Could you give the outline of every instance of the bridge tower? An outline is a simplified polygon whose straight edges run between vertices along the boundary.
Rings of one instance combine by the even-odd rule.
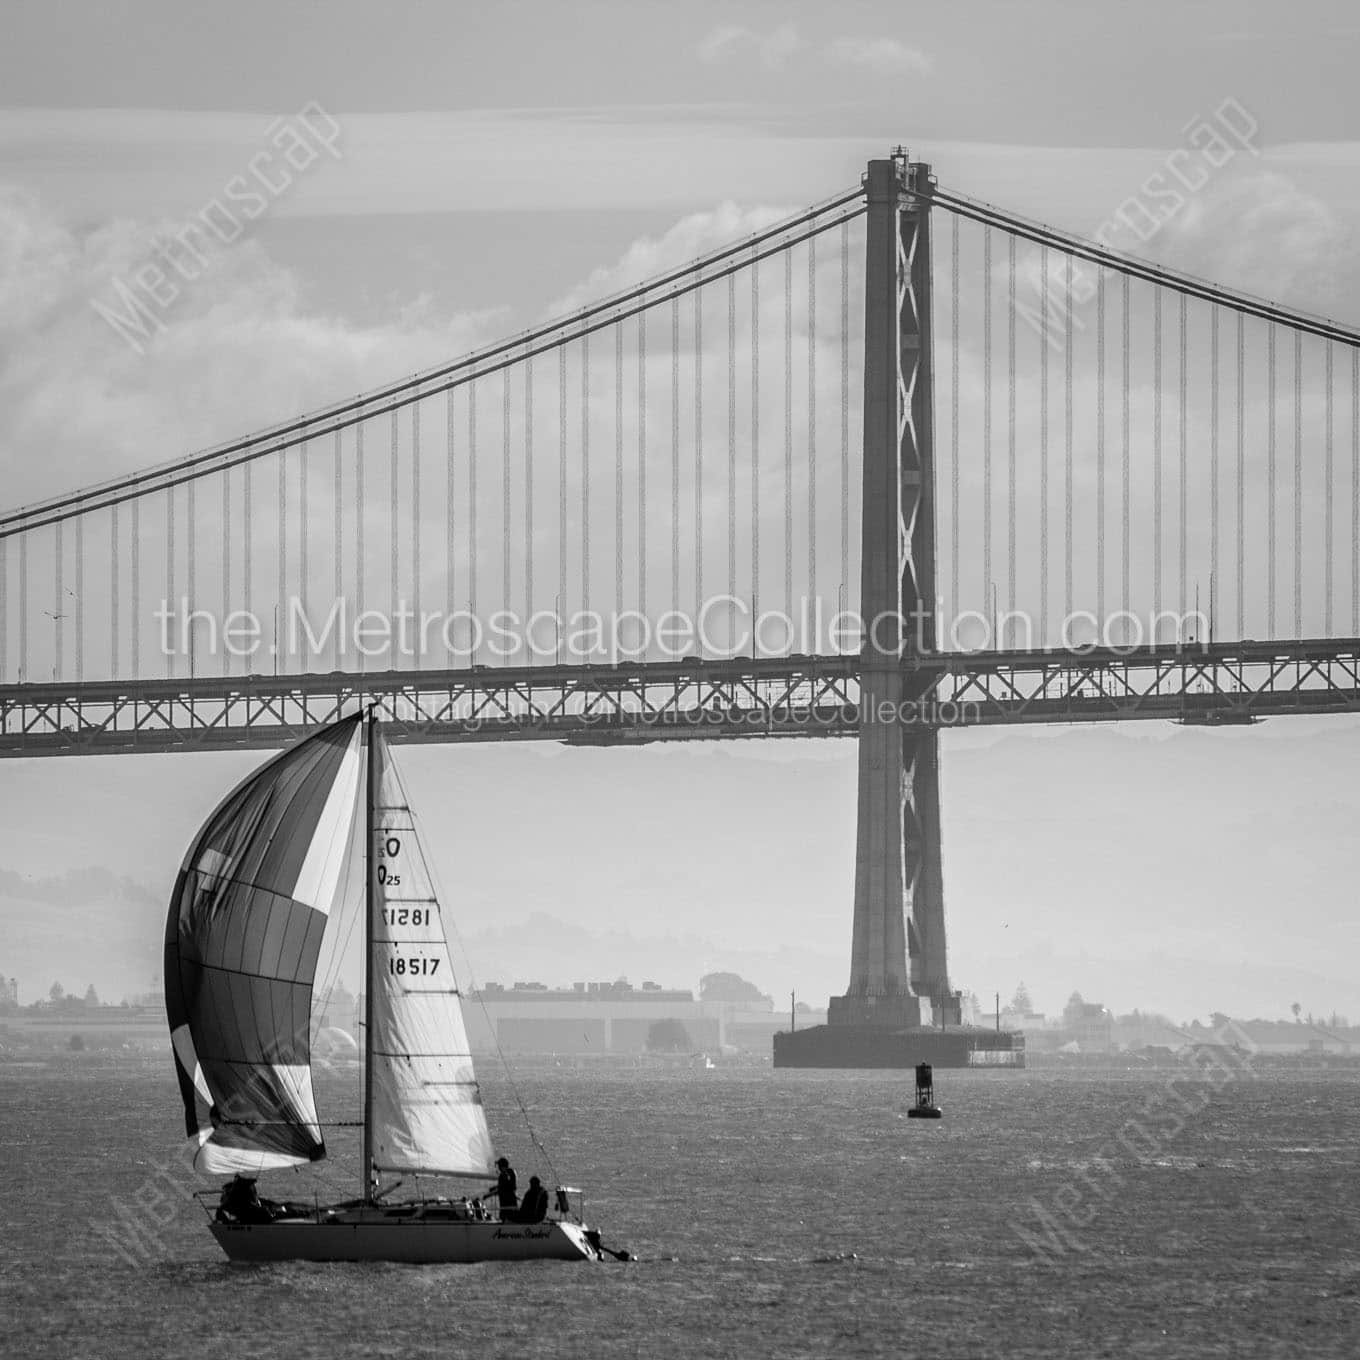
[[[900,150],[889,159],[870,161],[867,176],[861,609],[867,629],[862,648],[857,833],[851,972],[847,994],[830,1000],[829,1025],[883,1028],[960,1024],[960,996],[948,986],[941,859],[938,733],[933,727],[905,725],[900,717],[925,690],[912,683],[912,658],[937,649],[931,329],[931,197],[934,183],[929,164],[913,162]],[[921,998],[929,1000],[930,1016],[922,1016]]]

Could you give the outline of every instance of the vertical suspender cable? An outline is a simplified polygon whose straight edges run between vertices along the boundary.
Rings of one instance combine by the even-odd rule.
[[[1065,258],[1064,300],[1065,407],[1064,422],[1064,601],[1064,617],[1070,619],[1074,608],[1073,481],[1074,468],[1073,393],[1073,301],[1072,297],[1073,275],[1072,257],[1068,254]]]
[[[287,455],[285,450],[276,455],[278,470],[277,505],[278,518],[277,593],[277,628],[274,644],[276,648],[276,668],[283,669],[288,650],[284,644],[287,594],[287,561],[288,557],[287,516]],[[192,492],[193,483],[191,481],[189,512],[191,523],[193,515]],[[191,582],[193,571],[191,558],[189,571]],[[190,589],[192,608],[192,583]]]
[[[985,610],[992,600],[993,579],[992,574],[992,400],[993,396],[992,367],[992,227],[988,224],[984,229],[983,310],[983,354],[984,372],[983,395],[983,521],[982,549],[983,573],[982,585]],[[998,643],[994,636],[990,642],[994,648]]]
[[[1039,504],[1040,576],[1038,644],[1048,646],[1047,627],[1047,613],[1049,597],[1049,353],[1049,249],[1045,246],[1040,249],[1040,282],[1042,327],[1040,333],[1040,377]]]
[[[361,616],[365,611],[366,581],[367,577],[364,534],[365,524],[365,484],[364,469],[365,423],[361,421],[355,426],[354,485],[355,507],[355,617]],[[357,663],[360,672],[365,668],[366,658],[364,651],[359,651]]]
[[[623,383],[624,335],[622,324],[614,325],[615,355],[615,531],[614,610],[618,613],[623,610],[624,542],[624,471]]]
[[[1351,379],[1352,439],[1352,492],[1351,543],[1360,542],[1360,350],[1353,349]],[[1350,551],[1351,575],[1352,636],[1360,635],[1360,552]]]
[[[808,558],[807,597],[810,602],[817,599],[816,521],[817,507],[816,446],[817,427],[816,422],[816,366],[817,348],[816,325],[816,236],[808,240],[807,333],[808,384],[807,439],[807,506]]]
[[[735,595],[737,583],[736,550],[737,490],[737,397],[736,374],[736,274],[730,272],[727,279],[728,325],[728,415],[727,522],[728,540],[727,563],[727,592]]]
[[[305,440],[299,447],[298,454],[299,478],[299,600],[301,609],[305,612],[308,608],[309,588],[309,548],[308,445]]]
[[[560,598],[565,602],[567,591],[568,563],[568,517],[567,494],[568,434],[567,390],[567,347],[564,342],[558,345],[559,447],[558,544],[559,555],[557,585]],[[560,622],[554,622],[555,635],[560,629]]]
[[[1187,299],[1183,293],[1179,297],[1178,429],[1179,483],[1178,521],[1179,537],[1178,565],[1180,586],[1179,610],[1183,618],[1187,607],[1188,597],[1188,444],[1187,361]]]
[[[8,664],[8,638],[10,613],[9,604],[8,573],[9,541],[0,541],[0,684],[9,683]],[[116,506],[113,512],[116,518],[117,511]],[[117,675],[115,663],[114,678]]]
[[[1267,330],[1268,343],[1267,360],[1268,371],[1267,432],[1267,638],[1275,638],[1276,596],[1276,531],[1277,527],[1276,478],[1277,447],[1276,442],[1276,331],[1273,322]]]
[[[1008,235],[1008,260],[1007,343],[1008,365],[1007,413],[1008,425],[1007,446],[1008,466],[1007,503],[1008,584],[1007,609],[1014,609],[1017,598],[1017,450],[1016,425],[1016,237]],[[998,636],[997,646],[1002,642]]]
[[[333,461],[333,540],[332,553],[334,606],[340,607],[340,617],[343,622],[349,615],[343,607],[343,441],[342,430],[336,429],[334,436]],[[337,669],[341,669],[345,647],[343,625],[336,630],[334,661]],[[246,463],[245,468],[247,479],[247,504],[249,498],[248,481],[250,464]],[[248,598],[245,606],[249,611],[250,605]]]
[[[792,414],[793,370],[792,267],[792,249],[785,249],[784,254],[784,545],[785,567],[785,613],[787,618],[793,618],[793,496],[792,483],[793,459]]]
[[[84,599],[84,515],[75,518],[75,673],[77,682],[83,679]]]
[[[416,653],[416,665],[424,664],[420,618],[422,600],[421,591],[421,404],[417,401],[411,405],[411,517],[410,531],[412,576],[411,581],[411,606],[414,622],[415,635],[412,645]]]
[[[1239,640],[1245,633],[1245,439],[1244,398],[1245,340],[1243,315],[1239,311],[1236,316],[1236,382],[1235,386],[1236,408],[1236,585],[1237,614],[1236,631]]]
[[[959,401],[959,330],[960,216],[951,213],[950,362],[950,587],[953,617],[959,619],[962,608],[959,573],[960,567],[959,535],[960,531]]]
[[[444,594],[445,628],[449,630],[456,606],[456,535],[455,422],[455,389],[450,388],[445,394],[445,519],[444,546],[445,590]],[[467,387],[469,402],[475,390],[475,383],[469,383]],[[452,640],[452,631],[445,634]],[[445,658],[452,664],[452,656]]]
[[[1105,540],[1106,536],[1106,429],[1105,406],[1106,371],[1106,296],[1104,270],[1097,275],[1097,293],[1096,455],[1096,611],[1102,643],[1107,637],[1106,598],[1105,594],[1106,572]]]
[[[399,522],[400,518],[399,501],[399,412],[395,407],[391,413],[390,425],[389,494],[389,571],[392,624],[396,623],[402,603],[400,589]],[[389,645],[388,665],[395,670],[399,664],[399,653],[397,643],[394,638]]]
[[[590,378],[589,333],[582,335],[581,359],[582,363],[581,390],[582,403],[581,422],[581,457],[582,461],[581,506],[581,611],[589,612],[590,590]]]
[[[1294,349],[1294,471],[1293,504],[1294,572],[1293,586],[1294,604],[1294,637],[1302,636],[1302,405],[1302,332],[1296,330]]]
[[[188,609],[190,619],[197,606],[196,584],[196,480],[189,480],[186,486],[186,578]],[[186,620],[186,643],[188,647],[191,675],[194,671],[195,652],[191,625]]]
[[[18,538],[19,603],[18,678],[20,683],[30,680],[28,672],[28,537],[28,533],[21,533]],[[167,590],[167,598],[173,610],[173,589]]]
[[[1154,284],[1153,295],[1153,593],[1152,609],[1155,614],[1162,609],[1163,559],[1163,407],[1162,290]]]
[[[647,361],[646,310],[638,313],[638,339],[637,356],[638,370],[637,391],[638,413],[637,545],[638,551],[638,613],[646,619],[647,577],[646,512],[646,489],[648,456],[646,418],[647,410]]]
[[[752,639],[752,656],[756,651],[756,624],[758,617],[760,552],[759,471],[760,454],[759,439],[759,346],[760,334],[759,259],[753,259],[751,269],[751,515],[752,533],[751,537],[752,571],[751,583]]]
[[[131,630],[130,642],[131,646],[130,673],[135,678],[141,678],[140,661],[140,499],[134,499],[131,503],[131,562],[130,587],[131,591],[130,606]]]
[[[479,515],[477,468],[477,387],[475,381],[467,386],[467,450],[468,472],[467,501],[467,603],[469,638],[469,659],[471,664],[477,664],[481,637],[481,624],[478,612],[479,596],[479,543],[478,539]],[[505,475],[508,480],[510,461],[507,448],[503,462]],[[509,385],[507,369],[505,385],[508,395]],[[508,529],[508,508],[506,517]]]
[[[66,615],[64,577],[64,521],[58,520],[55,526],[54,545],[54,594],[52,611],[54,639],[53,668],[53,679],[64,679],[64,624]]]
[[[501,608],[507,612],[512,612],[513,596],[512,574],[513,558],[511,523],[512,518],[511,429],[512,421],[511,368],[502,369],[502,426],[503,446],[502,469],[502,593]],[[469,418],[475,421],[475,407]],[[528,544],[523,548],[527,560]],[[470,439],[474,430],[470,425]]]
[[[254,461],[247,461],[242,466],[242,518],[243,522],[242,547],[242,606],[253,619],[252,571],[253,567],[253,483]],[[337,484],[335,509],[337,527],[340,515],[339,466],[341,433],[336,431],[336,480]],[[135,620],[137,607],[134,600],[133,615]],[[134,523],[134,552],[136,545],[136,532]],[[339,541],[339,531],[338,526],[336,532],[337,546]],[[337,584],[336,596],[340,597],[340,590]],[[339,569],[337,564],[337,581]],[[134,500],[134,511],[137,504]]]
[[[704,453],[703,396],[703,289],[699,288],[694,291],[694,401],[695,477],[694,493],[695,597],[695,618],[703,606],[704,528],[703,517],[703,475]]]
[[[841,583],[848,591],[850,587],[849,576],[850,427],[849,390],[850,357],[849,316],[850,289],[849,283],[849,221],[841,223],[841,279],[840,334],[841,360],[841,444],[840,477],[841,481],[840,566]]]
[[[1334,452],[1333,448],[1334,430],[1334,346],[1328,340],[1325,353],[1325,403],[1324,478],[1324,636],[1331,637],[1333,628],[1334,568],[1333,556],[1334,544]]]
[[[680,329],[680,303],[677,295],[671,302],[671,564],[671,609],[678,609],[680,601]]]
[[[533,358],[530,354],[525,361],[525,511],[524,570],[525,605],[523,628],[527,630],[528,622],[533,613],[534,583],[534,551],[533,430],[534,405],[533,396]]]
[[[1210,499],[1211,503],[1209,609],[1209,624],[1211,633],[1216,613],[1216,597],[1218,589],[1220,550],[1219,486],[1220,482],[1219,349],[1219,312],[1217,307],[1210,307],[1210,367],[1209,384],[1210,406]]]
[[[110,508],[110,562],[111,608],[110,612],[111,638],[110,655],[111,667],[110,676],[115,679],[119,678],[120,655],[120,587],[119,574],[121,569],[119,508],[116,504]],[[4,681],[3,638],[4,624],[0,622],[0,683]],[[2,582],[0,585],[0,620],[5,617],[6,602]],[[3,557],[0,555],[0,582],[3,580]]]
[[[1130,281],[1128,275],[1122,275],[1122,354],[1121,448],[1122,470],[1121,505],[1121,558],[1122,580],[1121,608],[1127,614],[1130,608],[1131,592],[1130,471]]]
[[[222,567],[222,607],[221,619],[224,624],[231,611],[231,536],[232,532],[231,511],[231,492],[232,470],[228,468],[222,472],[222,512],[221,535]],[[230,651],[223,643],[222,650],[222,671],[225,676],[230,673]]]
[[[172,617],[178,619],[180,612],[175,592],[176,571],[175,518],[175,488],[171,486],[166,488],[166,568],[167,602]],[[176,648],[173,641],[164,637],[158,640],[166,653],[167,676],[174,676]]]

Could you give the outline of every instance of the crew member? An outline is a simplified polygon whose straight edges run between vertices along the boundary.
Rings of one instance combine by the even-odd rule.
[[[515,1210],[518,1203],[516,1175],[506,1158],[502,1157],[497,1159],[498,1176],[496,1185],[487,1189],[488,1195],[494,1192],[497,1196],[502,1218],[506,1218]]]

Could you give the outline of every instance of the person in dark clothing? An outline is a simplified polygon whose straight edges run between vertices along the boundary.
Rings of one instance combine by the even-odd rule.
[[[246,1224],[270,1223],[273,1217],[268,1204],[259,1198],[255,1179],[237,1174],[231,1182],[224,1186],[217,1213],[218,1221],[236,1222]]]
[[[518,1203],[516,1175],[506,1158],[502,1157],[497,1160],[498,1178],[495,1186],[488,1188],[487,1194],[496,1193],[502,1218],[512,1215]]]
[[[547,1215],[549,1200],[548,1192],[541,1184],[537,1176],[532,1176],[516,1221],[524,1223],[541,1223]]]

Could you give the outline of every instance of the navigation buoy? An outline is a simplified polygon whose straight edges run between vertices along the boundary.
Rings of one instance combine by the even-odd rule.
[[[931,1064],[921,1063],[916,1066],[915,1073],[916,1090],[914,1106],[907,1111],[908,1118],[940,1119],[943,1112],[935,1105],[933,1087],[933,1076]]]

